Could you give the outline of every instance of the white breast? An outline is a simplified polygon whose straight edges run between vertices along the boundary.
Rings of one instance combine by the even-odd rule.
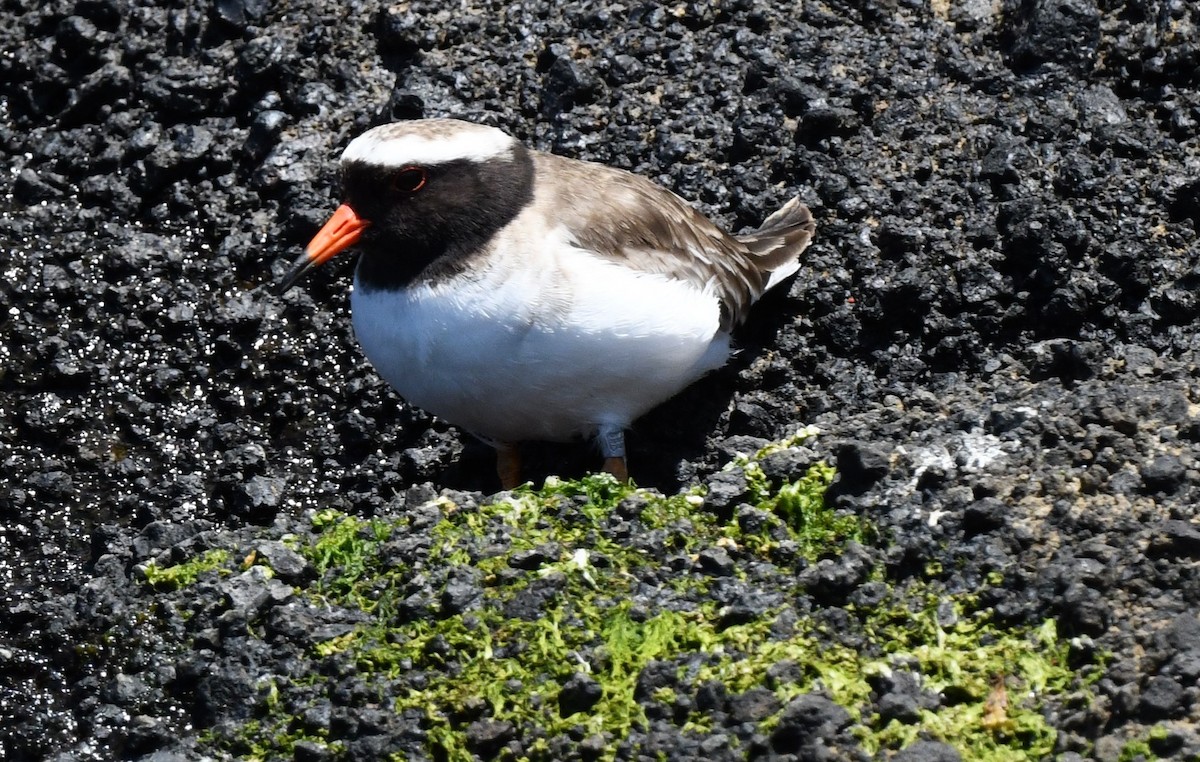
[[[724,365],[729,353],[729,335],[720,330],[718,299],[682,282],[634,271],[567,244],[565,235],[551,231],[535,240],[513,242],[492,252],[483,268],[448,282],[419,285],[400,292],[356,288],[352,296],[353,326],[366,356],[382,376],[408,401],[482,437],[501,441],[560,440],[592,435],[600,424],[624,427],[710,370]]]

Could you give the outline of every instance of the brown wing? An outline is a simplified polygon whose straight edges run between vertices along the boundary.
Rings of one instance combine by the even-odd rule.
[[[538,188],[534,203],[554,206],[554,216],[564,223],[579,246],[625,266],[682,280],[715,294],[722,304],[722,325],[727,328],[742,322],[751,304],[764,292],[772,271],[795,260],[798,250],[789,258],[780,258],[772,247],[750,245],[725,233],[676,195],[642,177],[612,168],[540,153],[535,155]]]

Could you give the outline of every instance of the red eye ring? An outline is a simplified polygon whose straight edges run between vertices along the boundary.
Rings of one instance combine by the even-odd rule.
[[[405,193],[414,193],[422,189],[425,185],[427,181],[427,173],[422,167],[410,166],[400,170],[391,177],[390,185],[394,190]]]

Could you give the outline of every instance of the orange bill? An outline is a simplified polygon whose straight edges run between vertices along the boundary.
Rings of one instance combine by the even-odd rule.
[[[358,242],[363,232],[371,223],[362,218],[347,204],[342,204],[322,227],[310,242],[301,256],[276,289],[276,294],[283,294],[301,277],[309,270],[321,265],[336,255]]]

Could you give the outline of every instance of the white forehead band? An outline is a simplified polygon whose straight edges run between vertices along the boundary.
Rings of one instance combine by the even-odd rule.
[[[351,142],[343,152],[342,162],[359,161],[380,165],[399,167],[415,164],[432,165],[462,160],[481,162],[496,158],[511,159],[514,139],[500,130],[489,128],[457,130],[436,135],[410,133],[397,135],[397,130],[385,126],[368,131]]]

